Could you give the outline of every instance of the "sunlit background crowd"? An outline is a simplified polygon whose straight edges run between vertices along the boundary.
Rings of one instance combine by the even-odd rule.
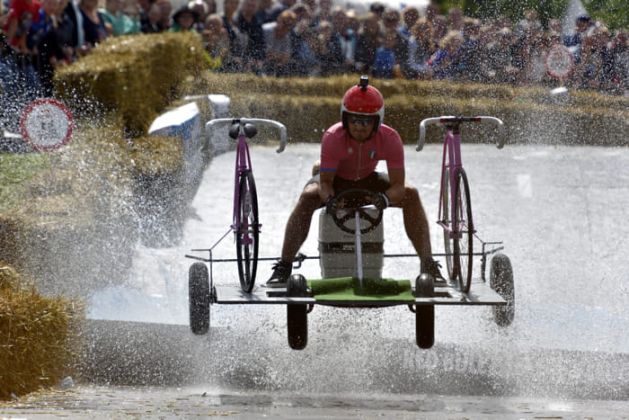
[[[202,38],[208,61],[214,71],[243,72],[274,76],[322,76],[351,72],[366,73],[379,78],[437,79],[520,85],[561,83],[571,87],[624,95],[629,91],[629,44],[627,28],[611,32],[604,23],[583,15],[577,17],[568,37],[559,19],[550,19],[543,26],[535,10],[527,11],[519,22],[500,17],[484,21],[465,16],[460,9],[452,8],[442,15],[436,5],[429,5],[424,10],[409,6],[397,11],[375,2],[361,11],[334,6],[331,0],[224,0],[219,14],[215,0],[194,0],[176,7],[168,0],[82,0],[5,0],[0,21],[2,32],[2,56],[0,68],[4,90],[34,87],[43,95],[52,95],[52,75],[57,67],[71,63],[108,37],[168,31],[194,31]],[[565,47],[560,74],[549,70],[547,56],[558,45]]]

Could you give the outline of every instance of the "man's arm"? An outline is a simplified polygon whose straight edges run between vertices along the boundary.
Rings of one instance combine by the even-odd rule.
[[[328,129],[322,136],[321,144],[320,161],[320,175],[319,194],[322,201],[324,203],[331,197],[333,197],[335,193],[333,186],[333,181],[336,174],[339,163],[340,147],[342,144]]]
[[[334,196],[333,181],[336,171],[320,171],[320,185],[319,194],[322,201],[324,204],[328,198]]]
[[[405,187],[405,170],[403,167],[398,169],[389,169],[388,172],[390,183],[389,189],[387,189],[386,194],[391,204],[395,204],[396,205],[400,203],[404,197]]]

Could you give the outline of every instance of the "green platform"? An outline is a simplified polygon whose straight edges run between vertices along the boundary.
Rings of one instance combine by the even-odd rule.
[[[411,284],[410,280],[378,279],[363,279],[363,288],[361,289],[357,278],[347,277],[340,278],[309,280],[307,282],[315,301],[325,302],[334,301],[407,301],[411,303],[416,300],[412,293]]]

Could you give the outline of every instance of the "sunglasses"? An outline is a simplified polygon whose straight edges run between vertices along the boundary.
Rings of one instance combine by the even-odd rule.
[[[365,127],[373,123],[376,120],[372,117],[366,116],[350,116],[349,119],[350,124],[356,125],[360,125]]]

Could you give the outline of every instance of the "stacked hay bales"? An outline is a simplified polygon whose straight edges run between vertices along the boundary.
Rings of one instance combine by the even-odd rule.
[[[0,258],[33,279],[38,290],[46,294],[62,294],[68,296],[84,296],[93,284],[106,284],[119,277],[130,264],[129,249],[137,240],[134,236],[133,179],[133,165],[128,155],[128,143],[123,139],[122,130],[115,118],[105,118],[98,123],[88,124],[78,122],[72,141],[62,149],[50,155],[35,154],[11,156],[11,160],[18,160],[21,165],[31,160],[40,162],[16,183],[5,185],[4,192],[12,199],[0,206]],[[4,166],[0,172],[6,174]]]
[[[78,327],[81,317],[81,309],[62,298],[48,298],[42,296],[11,267],[0,261],[0,336],[3,340],[0,344],[0,399],[6,399],[57,384],[66,373],[66,369],[75,355],[72,334],[72,329]]]
[[[508,85],[465,84],[445,81],[373,80],[372,84],[378,87],[385,97],[386,107],[385,116],[386,122],[398,130],[406,142],[413,143],[417,140],[419,123],[423,118],[442,115],[492,115],[503,119],[507,128],[505,135],[509,143],[628,145],[629,141],[623,134],[629,127],[629,98],[616,97],[590,92],[571,92],[568,97],[554,97],[546,87],[515,88]],[[262,78],[244,75],[220,75],[209,73],[206,78],[213,91],[231,96],[235,113],[277,119],[285,123],[293,141],[319,142],[322,130],[339,119],[340,99],[347,88],[356,83],[358,77],[354,75],[320,79],[290,79]],[[466,130],[465,141],[492,141],[498,133],[489,126],[468,126]],[[428,140],[439,141],[438,128],[429,129]]]
[[[152,236],[162,236],[162,222],[178,218],[177,209],[165,202],[177,194],[182,180],[181,173],[185,163],[181,153],[183,139],[147,136],[148,128],[157,116],[187,93],[208,93],[208,87],[197,84],[204,79],[198,75],[207,68],[200,37],[193,33],[164,33],[112,38],[103,43],[88,56],[56,74],[55,85],[61,97],[75,108],[80,118],[98,120],[104,111],[117,117],[122,127],[122,133],[111,139],[111,143],[123,144],[124,157],[133,168],[130,174],[136,215],[141,221],[140,229],[143,239],[148,239]]]
[[[72,328],[78,318],[70,299],[45,297],[40,292],[49,296],[64,295],[75,299],[91,289],[90,283],[97,281],[101,286],[124,277],[123,271],[131,265],[131,247],[137,242],[136,202],[141,179],[171,177],[176,179],[182,164],[181,142],[166,138],[144,136],[152,120],[175,98],[181,96],[180,87],[184,81],[192,85],[203,63],[199,37],[192,34],[162,34],[158,36],[123,37],[110,40],[76,63],[59,71],[56,76],[56,85],[60,96],[71,108],[76,118],[76,128],[71,143],[53,154],[1,155],[0,181],[3,186],[0,197],[0,260],[7,260],[21,275],[7,264],[0,263],[0,399],[18,395],[57,383],[68,367],[77,335]],[[34,279],[27,282],[23,276]]]
[[[122,117],[124,125],[130,136],[140,136],[144,134],[153,119],[172,101],[180,96],[179,87],[186,80],[192,84],[204,65],[202,44],[199,36],[192,33],[165,33],[113,38],[108,39],[90,54],[71,66],[60,69],[55,76],[55,87],[59,96],[69,103],[74,104],[73,109],[84,112],[104,109],[108,111],[113,111]]]
[[[0,258],[5,258],[37,279],[37,286],[47,293],[80,294],[97,281],[101,284],[114,283],[130,265],[131,248],[138,238],[138,218],[145,202],[147,180],[157,180],[162,187],[164,179],[177,181],[182,164],[180,143],[166,138],[148,138],[145,133],[155,116],[162,112],[173,99],[182,96],[181,86],[185,83],[193,86],[204,63],[200,38],[194,34],[161,34],[111,38],[75,63],[58,71],[54,78],[59,97],[72,108],[76,120],[76,128],[71,143],[55,154],[54,173],[40,168],[38,175],[14,188],[20,198],[9,207],[0,210],[0,243],[8,243],[9,247],[0,251]]]

